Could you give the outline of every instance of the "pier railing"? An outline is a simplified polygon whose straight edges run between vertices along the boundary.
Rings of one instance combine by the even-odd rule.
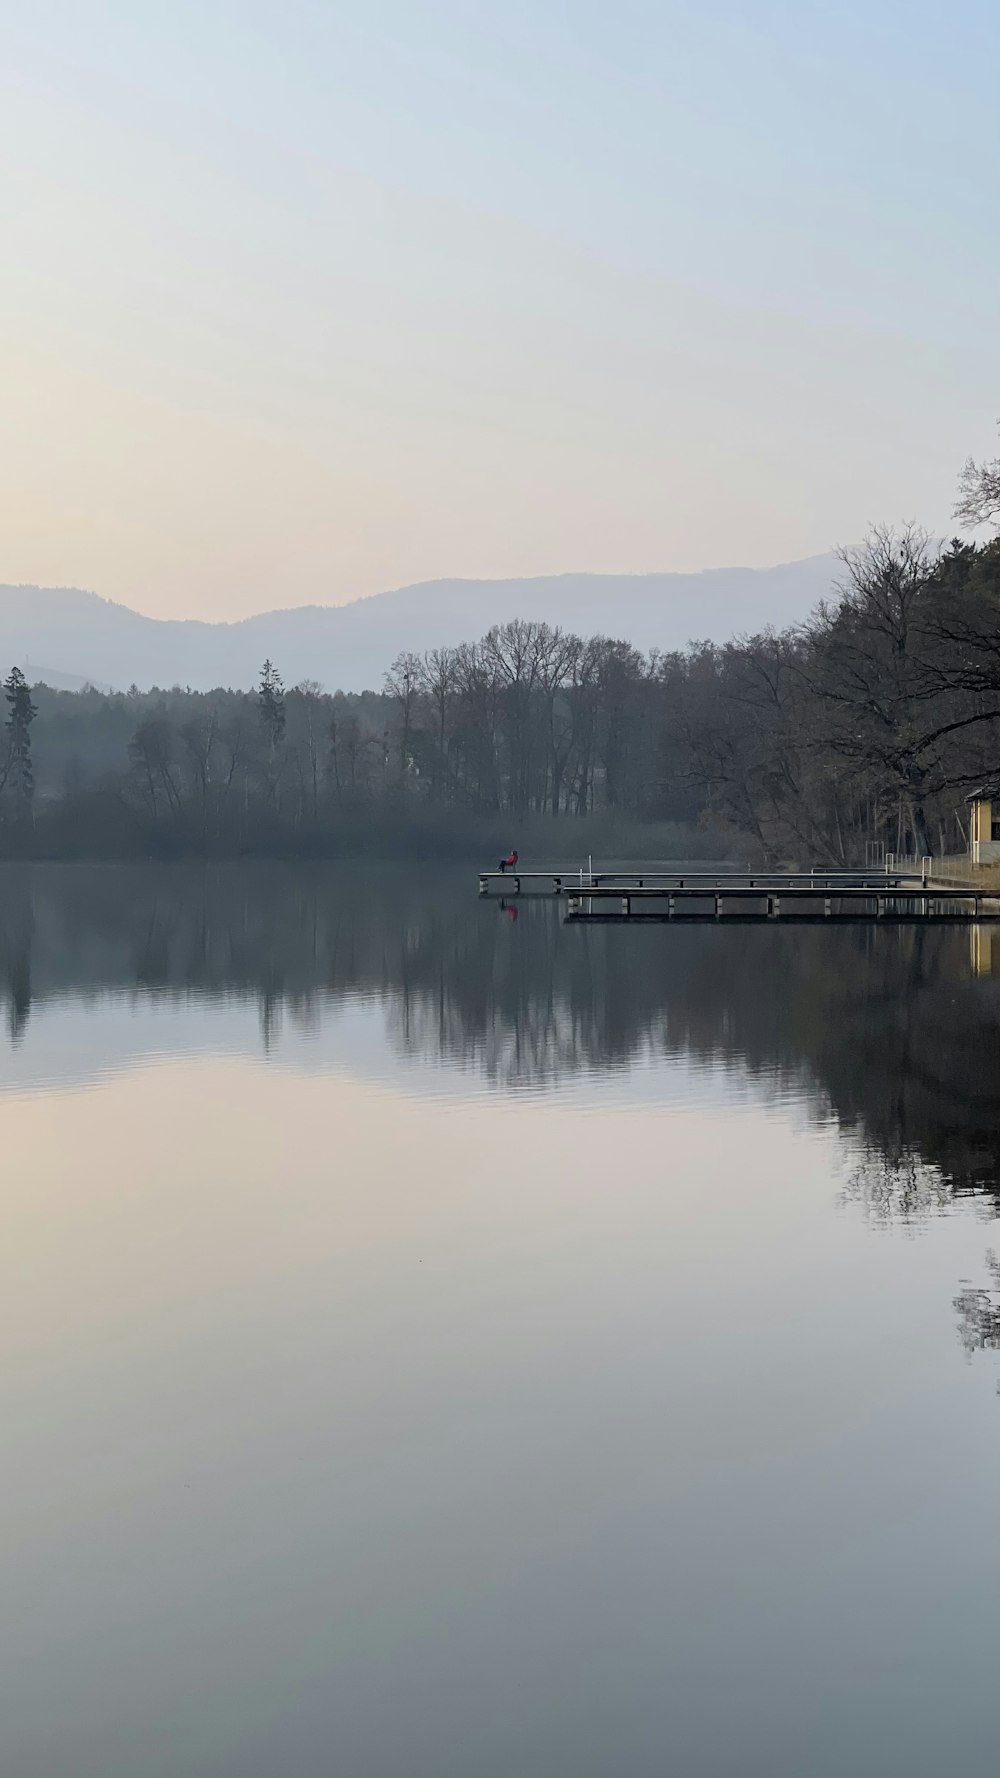
[[[787,871],[764,869],[617,868],[609,869],[559,866],[543,869],[481,872],[480,896],[559,898],[566,908],[567,920],[785,920],[968,921],[1000,919],[1000,882],[933,881],[931,859],[892,861],[868,869]]]
[[[978,864],[967,854],[931,858],[928,862],[927,882],[944,884],[954,883],[989,891],[1000,891],[1000,864]]]
[[[869,888],[873,891],[922,885],[927,880],[908,860],[904,869],[890,870],[881,866],[862,870],[830,870],[780,871],[771,869],[687,868],[663,869],[645,866],[609,869],[563,865],[544,868],[498,870],[479,873],[480,895],[524,896],[632,888],[639,890],[721,890],[742,888],[756,891],[790,889],[820,891],[848,887]]]
[[[900,855],[886,854],[884,868],[886,875],[897,877],[908,874],[911,878],[915,877],[923,883],[927,883],[933,878],[936,861],[931,856],[911,857]]]

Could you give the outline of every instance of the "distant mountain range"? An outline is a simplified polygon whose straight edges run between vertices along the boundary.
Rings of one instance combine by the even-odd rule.
[[[693,639],[724,640],[735,634],[804,620],[837,576],[836,558],[826,555],[765,569],[730,568],[691,574],[600,575],[578,574],[507,580],[442,580],[405,587],[336,607],[311,606],[272,611],[233,624],[156,620],[79,589],[0,586],[0,669],[20,664],[33,680],[72,689],[88,682],[102,688],[189,685],[196,689],[252,686],[266,657],[273,661],[289,686],[309,677],[330,690],[380,688],[384,672],[398,653],[477,639],[494,623],[517,617],[544,620],[582,634],[604,633],[644,648],[676,649]]]

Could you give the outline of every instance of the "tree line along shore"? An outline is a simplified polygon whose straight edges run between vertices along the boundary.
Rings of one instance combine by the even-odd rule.
[[[330,694],[311,681],[285,689],[277,666],[267,661],[254,691],[65,692],[28,684],[16,667],[3,683],[6,717],[0,763],[0,847],[6,857],[340,855],[375,852],[456,855],[510,842],[555,857],[595,850],[667,855],[732,856],[853,866],[886,852],[946,855],[967,848],[965,797],[1000,774],[1000,539],[935,546],[922,531],[877,529],[842,559],[843,573],[829,597],[802,625],[646,655],[621,638],[578,636],[540,622],[511,621],[460,647],[397,655],[377,692]],[[965,467],[958,511],[969,524],[1000,519],[1000,461]]]

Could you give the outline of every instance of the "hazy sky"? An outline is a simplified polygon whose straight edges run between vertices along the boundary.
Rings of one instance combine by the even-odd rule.
[[[337,600],[428,577],[765,563],[822,551],[884,517],[947,526],[960,460],[992,450],[1000,405],[999,6],[980,0],[561,0],[0,0],[0,580],[85,585],[157,615],[236,616],[275,605]]]

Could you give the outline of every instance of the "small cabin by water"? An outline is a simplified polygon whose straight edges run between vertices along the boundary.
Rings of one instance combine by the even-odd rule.
[[[1000,862],[1000,782],[980,787],[966,798],[970,811],[969,844],[972,861],[977,864],[990,864]]]

